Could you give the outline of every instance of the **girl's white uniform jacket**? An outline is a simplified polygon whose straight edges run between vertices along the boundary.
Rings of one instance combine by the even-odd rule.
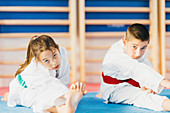
[[[41,63],[36,63],[34,57],[31,62],[20,75],[21,75],[22,79],[26,82],[27,88],[25,88],[19,84],[17,77],[12,80],[10,84],[10,87],[8,101],[7,103],[9,107],[10,106],[13,107],[17,105],[21,105],[29,107],[32,107],[34,112],[43,112],[43,110],[47,109],[55,105],[56,101],[57,98],[67,93],[69,90],[67,87],[69,83],[70,75],[70,67],[68,59],[68,56],[66,51],[65,48],[61,47],[58,49],[60,50],[61,60],[61,65],[59,69],[59,76],[56,78],[55,79],[56,74],[56,70],[49,70],[44,67]]]
[[[109,76],[113,78],[115,78],[119,80],[123,80],[130,79],[130,78],[138,82],[141,88],[142,87],[144,86],[151,89],[157,93],[161,93],[159,92],[164,88],[159,86],[161,80],[165,78],[151,68],[151,64],[146,56],[147,55],[144,55],[140,58],[137,60],[133,59],[129,56],[127,55],[125,51],[125,47],[122,40],[121,40],[114,44],[113,44],[106,54],[103,61],[102,66],[102,72],[103,72],[105,76]],[[106,100],[109,98],[110,94],[114,92],[119,86],[120,88],[127,85],[129,83],[122,83],[114,85],[115,84],[109,84],[105,83],[102,79],[101,87],[100,91],[103,98]],[[124,92],[125,94],[127,93],[125,92]]]

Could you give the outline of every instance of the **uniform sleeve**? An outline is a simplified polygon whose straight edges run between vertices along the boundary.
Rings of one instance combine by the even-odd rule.
[[[142,64],[143,63],[152,68],[152,65],[148,58],[147,59],[146,55],[144,55],[144,59],[142,60]]]
[[[7,104],[9,107],[13,107],[17,105],[17,102],[15,101],[19,101],[17,99],[18,89],[20,89],[16,86],[18,86],[16,82],[16,79],[15,78],[10,82],[9,87],[9,92]]]
[[[141,60],[139,59],[138,61],[145,64],[146,65],[152,68],[152,65],[148,58],[147,58],[145,54],[144,54],[141,59],[143,60]],[[146,86],[142,83],[140,83],[140,87],[143,87]]]
[[[140,63],[136,60],[133,59],[126,54],[124,53],[120,53],[112,54],[111,52],[106,55],[106,56],[103,63],[103,70],[105,73],[109,73],[115,76],[117,77],[115,78],[122,78],[119,76],[124,76],[124,78],[131,78],[140,83],[141,83],[148,88],[152,89],[156,92],[158,93],[164,88],[159,86],[161,85],[159,85],[162,79],[163,81],[164,77],[155,71],[150,67],[144,64],[145,63]]]
[[[59,71],[60,76],[59,77],[60,81],[65,85],[68,86],[70,81],[70,66],[68,58],[68,55],[66,49],[63,47],[61,47],[60,52],[61,52],[62,62],[62,66],[60,70]]]

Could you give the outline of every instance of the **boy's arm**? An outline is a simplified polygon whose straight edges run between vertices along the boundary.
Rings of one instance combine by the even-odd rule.
[[[139,59],[139,62],[141,62],[152,68],[152,65],[148,58],[147,58],[145,54]],[[148,93],[152,93],[156,94],[157,93],[153,91],[153,90],[146,87],[142,84],[140,84],[142,91],[144,91],[148,90],[150,92]],[[140,59],[141,59],[141,60],[140,61]]]
[[[170,81],[166,79],[164,79],[160,82],[160,86],[161,86],[165,87],[169,89],[170,87]],[[152,67],[151,63],[150,62],[146,56],[145,56],[144,60],[142,62],[150,67]],[[147,89],[144,85],[143,90],[148,90],[148,87]],[[151,92],[151,93],[153,92],[149,89]]]
[[[158,73],[150,67],[142,63],[135,62],[133,66],[134,66],[132,69],[134,74],[132,74],[132,77],[143,84],[145,86],[150,89],[153,89],[154,92],[159,93],[160,93],[160,91],[164,88],[162,87],[161,87],[160,83],[164,78],[163,76]]]
[[[154,92],[159,93],[160,93],[160,92],[163,88],[164,87],[160,87],[160,83],[164,78],[163,76],[158,73],[150,67],[142,63],[136,62],[138,61],[134,61],[131,63],[132,65],[130,68],[132,74],[130,74],[134,80],[138,81],[138,82],[143,84],[146,87],[153,90]]]
[[[128,77],[133,79],[140,83],[141,83],[146,87],[150,89],[153,89],[154,92],[159,93],[163,88],[164,87],[160,87],[160,83],[164,78],[164,77],[155,71],[150,67],[144,64],[145,63],[140,63],[136,60],[133,59],[126,54],[118,53],[114,55],[110,55],[112,54],[106,56],[104,61],[103,64],[103,71],[109,73],[113,73],[108,71],[110,71],[114,68],[117,68],[117,74],[113,75],[117,78],[122,78],[120,77],[124,76],[124,78],[128,78]],[[110,67],[110,69],[106,68],[104,67]]]

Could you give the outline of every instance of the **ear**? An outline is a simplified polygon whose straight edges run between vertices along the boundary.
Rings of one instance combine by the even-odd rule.
[[[123,44],[125,47],[127,44],[127,39],[126,38],[122,38]]]

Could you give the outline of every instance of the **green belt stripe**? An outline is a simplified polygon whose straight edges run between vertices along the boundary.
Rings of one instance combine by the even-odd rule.
[[[27,86],[25,82],[22,78],[20,74],[18,74],[18,80],[20,84],[21,85],[25,88],[27,88]]]

